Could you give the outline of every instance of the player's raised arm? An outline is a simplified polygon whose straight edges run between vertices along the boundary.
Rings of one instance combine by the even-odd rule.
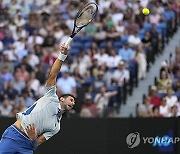
[[[56,79],[59,72],[61,68],[63,61],[66,59],[68,51],[67,46],[64,45],[66,44],[62,44],[60,48],[60,53],[58,57],[55,61],[54,64],[53,64],[49,74],[48,78],[46,82],[46,86],[48,87],[52,86],[56,84]]]

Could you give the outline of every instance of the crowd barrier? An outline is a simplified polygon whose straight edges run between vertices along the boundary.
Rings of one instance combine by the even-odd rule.
[[[61,122],[61,131],[49,140],[40,146],[34,154],[141,154],[139,153],[146,154],[180,154],[180,130],[179,132],[180,124],[180,118],[158,119],[108,119],[89,119],[69,118],[64,118]],[[0,118],[0,136],[6,128],[13,123],[15,119]]]

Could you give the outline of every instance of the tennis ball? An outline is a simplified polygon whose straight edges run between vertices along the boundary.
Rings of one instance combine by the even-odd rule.
[[[143,8],[142,12],[144,15],[148,15],[150,12],[151,11],[147,8]]]

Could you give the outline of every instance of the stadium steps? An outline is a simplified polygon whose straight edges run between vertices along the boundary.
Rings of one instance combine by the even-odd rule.
[[[147,74],[147,77],[143,80],[139,82],[139,86],[133,90],[133,94],[132,96],[128,96],[126,104],[121,106],[119,114],[118,113],[117,117],[130,117],[130,115],[133,117],[137,116],[136,115],[136,107],[137,103],[142,103],[142,98],[143,94],[148,94],[148,89],[149,85],[153,85],[154,83],[154,78],[159,75],[159,71],[161,64],[161,62],[165,60],[169,60],[169,54],[174,52],[176,47],[180,45],[180,27],[178,30],[170,41],[165,47],[163,52],[164,53],[155,58],[157,59],[156,60],[155,63],[151,66],[150,70]]]

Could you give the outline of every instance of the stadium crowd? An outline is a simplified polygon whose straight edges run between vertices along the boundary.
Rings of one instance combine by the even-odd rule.
[[[97,0],[96,2],[99,6],[99,11],[96,19],[81,31],[74,39],[69,50],[69,57],[63,65],[57,80],[57,91],[58,95],[66,93],[70,93],[77,96],[76,107],[67,116],[77,115],[81,117],[113,117],[118,110],[123,100],[126,100],[127,91],[131,93],[134,82],[142,79],[146,77],[146,73],[150,66],[155,60],[155,55],[160,54],[166,42],[168,42],[168,36],[172,36],[176,29],[179,16],[179,5],[177,1],[169,0],[142,0],[138,1],[114,0]],[[45,82],[52,64],[55,60],[59,52],[59,45],[66,41],[73,27],[73,20],[78,10],[87,0],[82,2],[67,0],[34,0],[30,1],[20,0],[0,0],[0,96],[0,116],[15,117],[16,113],[24,110],[30,106],[45,93]],[[152,13],[148,16],[145,16],[141,13],[142,7],[148,7]],[[179,81],[179,73],[174,65],[176,71],[174,79]],[[167,90],[158,85],[158,90]],[[170,86],[166,86],[171,92]],[[163,71],[162,76],[167,72]],[[157,83],[161,83],[161,78]],[[150,98],[148,96],[144,102]],[[177,51],[179,54],[179,47]]]

